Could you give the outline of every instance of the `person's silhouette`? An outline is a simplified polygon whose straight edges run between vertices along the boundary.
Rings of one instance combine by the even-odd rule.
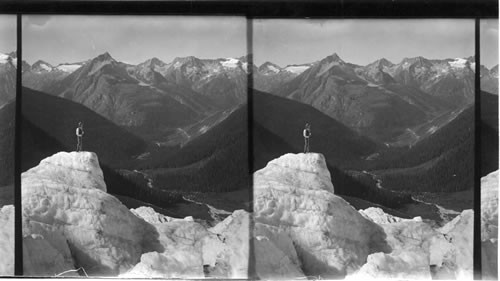
[[[304,143],[304,153],[308,153],[309,151],[309,139],[311,136],[311,132],[309,123],[306,123],[305,127],[303,131]]]
[[[83,143],[83,133],[84,135],[83,126],[83,122],[79,122],[76,130],[77,142],[77,146],[76,151],[78,152],[82,151]]]

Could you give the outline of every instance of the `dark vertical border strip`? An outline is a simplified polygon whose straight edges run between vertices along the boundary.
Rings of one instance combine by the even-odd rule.
[[[475,22],[475,104],[474,102],[475,110],[475,134],[474,157],[475,166],[474,173],[474,220],[473,227],[474,225],[473,246],[473,260],[474,280],[478,280],[482,279],[481,257],[481,107],[480,70],[481,61],[480,58],[480,19],[476,17]]]
[[[15,224],[15,228],[14,232],[15,236],[15,243],[14,247],[15,251],[15,259],[14,274],[18,276],[23,274],[23,257],[22,234],[22,228],[21,183],[21,139],[22,101],[22,18],[21,14],[17,14],[17,58],[16,81],[16,100],[15,123],[15,149],[14,153],[15,157],[14,162],[14,188]]]
[[[248,156],[249,188],[249,199],[250,204],[249,209],[250,213],[249,224],[249,245],[248,268],[248,278],[255,280],[256,278],[255,262],[254,235],[253,205],[253,169],[254,165],[253,140],[253,72],[254,68],[253,59],[253,20],[247,16],[247,27],[246,31],[247,49],[247,115],[248,141]]]

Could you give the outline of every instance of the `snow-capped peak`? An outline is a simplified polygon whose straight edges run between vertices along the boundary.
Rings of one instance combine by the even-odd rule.
[[[224,68],[233,69],[237,68],[241,63],[238,59],[232,58],[227,58],[223,60],[222,59],[221,63]]]
[[[460,58],[456,58],[452,61],[449,61],[448,63],[451,67],[456,68],[464,68],[468,65],[468,61],[466,59]]]
[[[52,71],[53,67],[53,66],[46,62],[42,60],[39,60],[33,64],[32,67],[32,71],[40,73],[43,72],[48,72]]]
[[[113,58],[111,56],[108,52],[106,52],[102,54],[93,59],[90,64],[91,65],[91,69],[88,75],[92,75],[106,65],[111,64],[115,64],[116,62],[117,61]]]
[[[275,74],[280,72],[281,70],[281,68],[277,65],[270,62],[264,62],[258,69],[258,71],[264,74]]]

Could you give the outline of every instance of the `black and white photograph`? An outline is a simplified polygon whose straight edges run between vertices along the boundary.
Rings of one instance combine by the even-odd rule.
[[[498,1],[489,0],[417,3],[413,0],[365,1],[77,1],[14,1],[0,1],[0,227],[0,277],[7,278],[165,280],[498,280],[499,126],[498,88],[499,42]]]
[[[21,176],[23,239],[23,268],[25,276],[118,276],[122,278],[247,278],[249,258],[249,218],[251,191],[248,161],[247,98],[247,22],[245,17],[215,16],[106,16],[22,15],[23,60],[22,79],[22,172]]]
[[[369,278],[422,279],[473,279],[473,254],[474,192],[475,20],[468,19],[257,19],[253,21],[253,139],[254,147],[253,200],[255,268],[257,276],[264,279],[332,279],[355,278],[361,280]]]
[[[16,79],[17,55],[16,16],[10,15],[0,15],[0,171],[1,169],[0,178],[0,276],[8,276],[14,274],[14,263],[15,259],[14,250],[14,164],[15,128],[16,100]]]
[[[486,280],[498,280],[498,190],[499,180],[498,176],[499,160],[499,132],[498,127],[499,123],[498,106],[498,72],[499,54],[498,19],[480,19],[480,53],[481,67],[480,78],[481,85],[480,101],[481,119],[480,121],[481,131],[481,233],[482,273],[482,278]]]

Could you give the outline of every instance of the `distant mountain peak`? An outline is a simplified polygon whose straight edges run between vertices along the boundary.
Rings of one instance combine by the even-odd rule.
[[[162,66],[166,65],[165,62],[164,62],[156,57],[154,57],[152,58],[147,60],[140,64],[143,65],[151,67],[158,66],[162,67]]]
[[[278,73],[281,71],[281,67],[280,67],[277,65],[268,61],[267,61],[260,66],[259,65],[258,71],[264,74]]]
[[[32,66],[32,70],[36,72],[48,72],[52,71],[53,67],[52,65],[42,60],[37,60]]]
[[[238,58],[237,59],[243,63],[247,63],[249,59],[250,55],[246,55],[242,56]]]
[[[272,65],[272,66],[280,68],[278,65],[268,61],[267,61],[263,63],[260,67]]]
[[[186,57],[176,57],[173,61],[175,64],[176,62],[183,63],[194,62],[198,60],[200,60],[194,56],[188,56]]]
[[[102,54],[101,54],[94,59],[94,60],[101,61],[115,61],[113,57],[107,52],[106,52]]]
[[[382,58],[377,61],[379,65],[386,66],[390,66],[395,65],[392,62],[385,58]]]
[[[418,57],[407,57],[403,59],[402,63],[408,63],[412,64],[419,63],[429,63],[431,62],[427,59],[421,56],[416,56]]]
[[[394,65],[393,63],[385,58],[381,58],[367,65],[367,67],[374,67],[379,68],[386,67],[390,67]]]
[[[497,78],[498,78],[498,74],[499,66],[497,63],[497,65],[491,68],[490,73],[493,76]]]
[[[327,60],[329,62],[340,62],[344,63],[344,62],[339,56],[337,53],[333,53],[332,55],[326,57],[325,60]]]
[[[154,57],[150,59],[151,64],[158,65],[164,65],[165,63],[161,60],[156,57]]]

